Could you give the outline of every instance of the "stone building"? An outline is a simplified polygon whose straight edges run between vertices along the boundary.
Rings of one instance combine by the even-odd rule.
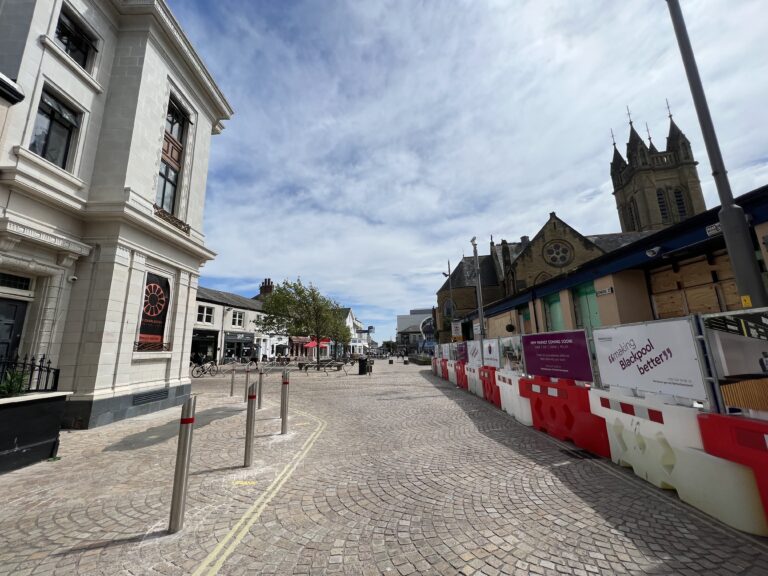
[[[645,144],[630,121],[630,134],[626,152],[627,160],[623,158],[614,144],[613,157],[610,167],[615,199],[623,232],[658,230],[702,212],[706,209],[694,158],[689,141],[670,116],[670,124],[666,147],[663,152],[658,151],[649,136],[649,145]]]
[[[10,306],[16,309],[13,326],[1,347],[7,355],[44,355],[60,368],[59,390],[74,391],[67,404],[65,426],[88,427],[177,404],[190,392],[188,372],[199,268],[215,255],[205,246],[202,227],[211,134],[218,134],[233,111],[163,0],[17,0],[0,4],[0,73],[13,80],[27,97],[9,109],[0,140],[0,310],[7,325]]]

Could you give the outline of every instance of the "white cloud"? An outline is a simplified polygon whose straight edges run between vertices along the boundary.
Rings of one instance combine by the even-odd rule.
[[[628,130],[624,108],[628,104],[641,134],[647,121],[657,146],[664,147],[667,128],[664,100],[668,97],[677,122],[692,141],[708,206],[716,205],[716,195],[665,2],[622,3],[603,1],[445,1],[379,0],[190,3],[172,0],[170,4],[237,111],[223,135],[214,138],[206,213],[206,238],[219,257],[205,268],[204,283],[250,294],[265,275],[276,280],[301,276],[355,309],[364,321],[377,325],[379,340],[393,335],[395,314],[432,305],[446,261],[470,252],[469,237],[509,239],[535,234],[551,210],[586,234],[619,230],[609,183],[610,128],[614,128],[622,153]],[[764,183],[768,172],[768,135],[760,123],[768,96],[768,52],[760,48],[768,34],[762,1],[689,0],[683,8],[735,193],[740,194]]]

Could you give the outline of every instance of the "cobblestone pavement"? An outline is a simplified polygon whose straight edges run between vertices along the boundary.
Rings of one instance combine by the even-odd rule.
[[[63,433],[59,461],[43,463],[0,476],[0,574],[395,574],[558,574],[768,574],[768,543],[733,531],[602,460],[578,458],[541,433],[522,426],[501,411],[431,375],[426,368],[378,360],[372,377],[340,374],[292,374],[290,434],[279,436],[279,379],[275,374],[267,379],[264,408],[257,416],[255,466],[243,470],[244,411],[242,379],[230,399],[228,378],[195,381],[198,403],[185,528],[179,535],[166,535],[179,412],[178,408],[92,430]]]

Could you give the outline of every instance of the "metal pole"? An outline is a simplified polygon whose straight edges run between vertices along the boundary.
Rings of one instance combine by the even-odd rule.
[[[189,467],[193,434],[196,402],[196,396],[192,395],[183,404],[181,416],[173,487],[169,527],[168,532],[172,534],[180,531],[183,527],[185,504],[187,492]]]
[[[256,386],[256,384],[250,384],[247,389],[247,406],[246,427],[245,450],[244,467],[248,468],[252,466],[253,456],[253,445],[255,421]]]
[[[481,366],[484,365],[484,358],[483,341],[485,337],[482,291],[478,253],[477,249],[477,245],[474,237],[471,242],[473,248],[475,272],[476,274],[476,286],[478,305],[478,313],[480,325],[480,336]]]
[[[235,378],[235,367],[233,364],[233,368],[231,374],[231,376],[230,397],[234,396]]]
[[[727,250],[729,254],[743,308],[768,306],[768,298],[757,263],[751,232],[742,208],[735,203],[699,73],[681,9],[678,0],[667,0],[669,10],[703,136],[721,205],[719,219]]]
[[[244,401],[246,401],[247,403],[249,392],[249,386],[250,370],[250,366],[246,365],[245,377],[244,394]]]
[[[282,373],[281,402],[281,434],[286,434],[288,431],[288,405],[289,383],[289,373],[287,369],[284,369]]]
[[[258,390],[257,399],[257,409],[262,409],[263,386],[263,382],[264,372],[263,368],[259,368]]]

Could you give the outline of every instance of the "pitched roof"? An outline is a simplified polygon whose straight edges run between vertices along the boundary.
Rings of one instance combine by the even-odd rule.
[[[263,302],[249,298],[236,294],[211,289],[199,286],[196,299],[199,301],[223,305],[243,309],[258,311],[263,311]]]
[[[643,232],[635,232],[613,233],[590,235],[584,236],[596,245],[602,250],[607,253],[629,244],[651,234],[653,231],[647,231]]]
[[[449,285],[448,278],[437,292],[447,291],[451,288],[475,287],[474,262],[474,257],[463,257],[459,263],[452,271]],[[493,259],[490,255],[478,256],[482,286],[496,286],[499,284]]]

